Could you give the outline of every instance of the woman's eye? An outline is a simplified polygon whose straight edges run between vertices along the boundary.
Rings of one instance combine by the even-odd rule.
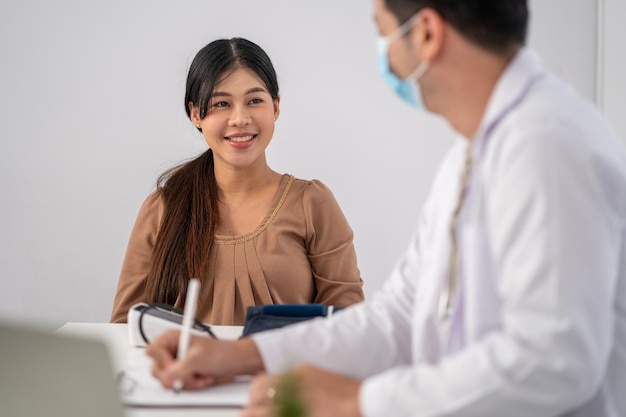
[[[253,98],[255,99],[251,99],[250,102],[252,104],[258,104],[263,102],[263,100],[259,98]]]
[[[228,106],[228,103],[224,101],[218,101],[213,104],[213,107],[224,107]]]

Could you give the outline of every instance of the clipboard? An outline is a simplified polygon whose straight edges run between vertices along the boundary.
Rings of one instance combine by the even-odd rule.
[[[226,407],[240,408],[248,403],[250,382],[252,378],[248,376],[237,377],[233,382],[214,386],[199,390],[187,390],[177,393],[162,386],[159,380],[153,377],[149,368],[145,367],[126,368],[118,375],[117,380],[122,402],[127,406],[142,407]]]

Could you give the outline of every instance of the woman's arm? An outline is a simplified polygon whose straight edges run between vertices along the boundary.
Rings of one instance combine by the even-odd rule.
[[[363,301],[364,297],[362,289],[363,282],[357,264],[357,259],[353,242],[354,234],[338,203],[329,188],[319,181],[313,180],[307,186],[304,192],[303,202],[307,233],[305,243],[311,265],[317,291],[314,302],[343,307]]]
[[[146,301],[145,289],[147,276],[151,266],[153,249],[160,224],[163,216],[164,208],[163,202],[157,193],[152,193],[144,202],[140,209],[129,240],[119,279],[110,321],[116,323],[126,323],[128,310],[135,304]]]

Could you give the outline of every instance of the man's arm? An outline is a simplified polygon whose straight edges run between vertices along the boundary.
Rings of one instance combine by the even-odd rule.
[[[491,181],[486,200],[490,216],[485,225],[473,225],[486,241],[476,239],[465,241],[462,256],[466,261],[463,267],[463,286],[469,286],[491,276],[497,299],[492,307],[496,310],[494,328],[464,346],[461,350],[432,364],[422,363],[400,366],[364,381],[360,393],[363,414],[369,417],[393,415],[397,417],[436,415],[459,416],[502,415],[511,416],[544,416],[561,415],[589,401],[596,392],[603,378],[611,348],[614,318],[614,290],[618,272],[622,229],[616,226],[616,215],[608,202],[623,200],[622,189],[614,189],[615,196],[609,196],[603,188],[606,184],[619,183],[618,178],[604,178],[597,168],[605,163],[586,149],[570,145],[574,139],[561,131],[547,132],[543,131],[526,138],[507,136],[507,147],[499,150],[499,157],[492,171],[479,173]]]

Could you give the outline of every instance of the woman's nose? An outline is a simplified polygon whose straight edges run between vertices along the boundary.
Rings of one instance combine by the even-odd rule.
[[[244,106],[234,106],[231,115],[229,122],[230,126],[244,126],[250,124],[251,118],[247,108]]]

